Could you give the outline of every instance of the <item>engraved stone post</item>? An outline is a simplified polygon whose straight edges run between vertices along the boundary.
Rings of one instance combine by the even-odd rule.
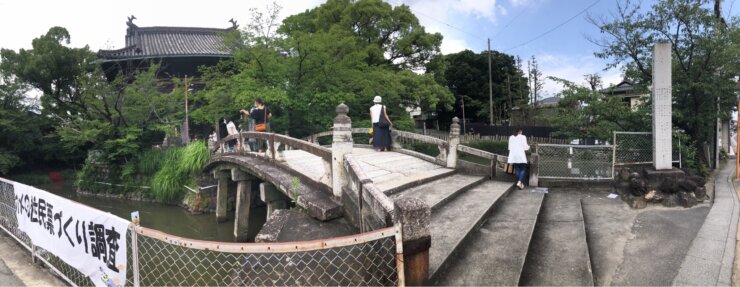
[[[672,94],[671,71],[671,42],[659,42],[654,45],[653,52],[653,64],[652,79],[653,83],[652,96],[652,106],[653,120],[652,124],[653,140],[653,162],[655,170],[668,170],[672,169]]]
[[[334,119],[333,124],[332,161],[331,165],[332,177],[332,188],[334,196],[341,197],[342,195],[342,187],[346,185],[348,181],[347,176],[344,170],[344,154],[352,153],[353,145],[351,119],[347,115],[349,110],[348,106],[343,103],[336,107],[336,111],[337,115]]]
[[[459,119],[456,117],[454,117],[450,126],[449,145],[448,149],[447,162],[447,168],[455,168],[457,160],[457,147],[459,143],[460,128]]]

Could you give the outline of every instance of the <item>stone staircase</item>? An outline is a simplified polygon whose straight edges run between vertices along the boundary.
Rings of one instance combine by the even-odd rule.
[[[391,189],[385,191],[393,199],[416,197],[425,201],[432,210],[430,230],[432,241],[429,257],[430,284],[444,286],[475,285],[540,285],[594,285],[593,275],[586,237],[582,208],[579,201],[569,201],[557,194],[534,193],[529,190],[517,190],[510,181],[489,180],[485,177],[453,173],[431,173],[416,182],[416,186],[399,191]]]

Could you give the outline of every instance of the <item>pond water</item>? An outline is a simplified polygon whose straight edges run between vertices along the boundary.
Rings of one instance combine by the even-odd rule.
[[[158,230],[163,232],[182,237],[203,240],[229,242],[234,242],[233,229],[233,213],[229,215],[229,221],[217,224],[214,214],[192,215],[185,209],[178,206],[147,202],[132,201],[121,199],[79,195],[71,181],[62,181],[56,183],[34,186],[38,188],[113,214],[130,221],[130,214],[134,211],[139,211],[142,226]]]

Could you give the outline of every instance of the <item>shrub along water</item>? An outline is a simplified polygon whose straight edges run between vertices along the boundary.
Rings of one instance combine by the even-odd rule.
[[[174,147],[163,149],[156,148],[145,151],[122,166],[113,164],[105,165],[105,169],[101,171],[101,164],[87,162],[78,174],[78,186],[82,191],[97,193],[119,193],[142,192],[148,197],[167,202],[179,199],[186,190],[183,185],[193,185],[203,165],[211,158],[205,142],[201,141],[195,141],[184,147]],[[152,188],[141,188],[147,186]]]

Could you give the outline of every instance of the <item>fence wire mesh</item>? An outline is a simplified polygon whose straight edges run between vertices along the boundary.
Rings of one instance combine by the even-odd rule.
[[[568,145],[557,145],[542,144],[538,145],[539,161],[539,177],[546,179],[612,179],[612,146],[590,146]]]
[[[653,150],[652,133],[648,132],[614,132],[614,141],[616,148],[614,158],[615,156],[614,162],[616,166],[633,165],[641,165],[652,164],[653,160]],[[672,156],[673,162],[681,164],[680,151],[681,144],[680,139],[674,136],[673,141]]]
[[[315,250],[279,253],[235,253],[191,248],[169,243],[164,241],[138,234],[138,252],[140,279],[141,285],[150,286],[168,285],[185,286],[263,286],[272,285],[283,286],[290,285],[311,286],[322,285],[337,286],[360,285],[366,286],[393,285],[397,284],[396,259],[396,244],[393,236],[353,245]]]

